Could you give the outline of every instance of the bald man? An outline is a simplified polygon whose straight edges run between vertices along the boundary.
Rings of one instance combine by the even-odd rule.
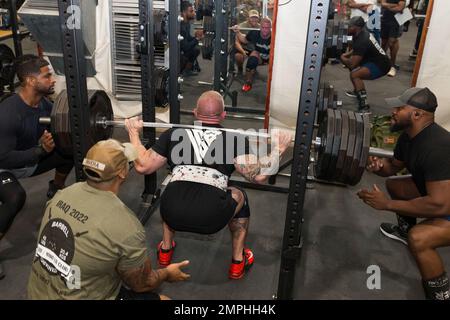
[[[203,125],[205,129],[170,129],[163,133],[155,145],[148,150],[142,145],[139,135],[142,128],[142,121],[133,118],[125,121],[131,143],[137,148],[139,155],[135,162],[135,169],[142,174],[151,174],[168,163],[172,171],[172,177],[161,198],[160,212],[163,222],[163,238],[158,247],[158,259],[160,266],[164,267],[171,263],[175,247],[174,235],[176,231],[180,231],[204,234],[214,234],[228,225],[231,232],[232,242],[232,257],[228,275],[232,279],[241,279],[254,260],[253,252],[244,245],[248,231],[250,211],[245,191],[228,185],[229,178],[235,170],[248,180],[255,183],[264,183],[268,178],[267,164],[276,164],[289,145],[292,137],[286,133],[275,133],[272,139],[271,154],[259,158],[251,153],[248,139],[243,135],[221,131],[213,128],[220,128],[225,116],[223,96],[214,91],[207,91],[201,95],[193,112],[196,119],[196,125]]]

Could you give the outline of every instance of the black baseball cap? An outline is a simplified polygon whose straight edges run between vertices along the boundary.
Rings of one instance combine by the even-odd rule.
[[[409,105],[414,107],[420,109],[430,112],[435,112],[438,105],[437,103],[437,99],[433,92],[427,88],[422,88],[415,87],[408,89],[401,95],[397,97],[384,99],[389,107],[401,107],[405,105]]]
[[[349,26],[364,27],[366,23],[365,23],[364,19],[360,16],[353,16],[349,21]]]

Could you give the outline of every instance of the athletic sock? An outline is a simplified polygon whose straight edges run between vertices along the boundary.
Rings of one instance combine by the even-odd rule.
[[[422,280],[423,287],[425,292],[426,298],[432,300],[450,300],[449,284],[449,280],[445,271],[443,274],[435,278],[427,280]]]

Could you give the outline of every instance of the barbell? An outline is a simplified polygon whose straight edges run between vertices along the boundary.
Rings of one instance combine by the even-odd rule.
[[[339,58],[342,53],[345,53],[348,47],[352,42],[352,36],[348,36],[348,23],[342,20],[329,19],[327,23],[325,42],[325,46],[324,55],[325,57],[324,62],[330,58]]]
[[[312,144],[314,148],[317,160],[314,165],[316,177],[323,180],[336,181],[352,185],[357,184],[361,178],[369,155],[381,157],[393,157],[393,152],[370,147],[370,124],[368,115],[346,110],[328,108],[322,121],[319,125]],[[88,94],[89,104],[89,128],[86,134],[89,147],[99,141],[107,139],[112,137],[113,127],[125,127],[125,121],[113,120],[113,113],[110,99],[104,91],[89,90]],[[67,154],[73,153],[72,148],[69,109],[67,98],[67,93],[64,89],[57,97],[50,117],[39,117],[39,124],[50,125],[57,148]],[[241,130],[225,128],[205,127],[197,125],[177,124],[153,122],[144,122],[144,127],[158,128],[207,129],[239,134],[251,137],[269,139],[271,134],[247,130]]]

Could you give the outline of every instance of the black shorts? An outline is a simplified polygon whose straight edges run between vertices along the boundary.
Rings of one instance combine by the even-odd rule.
[[[189,232],[203,234],[212,234],[217,232],[224,228],[233,217],[237,203],[232,197],[231,190],[223,191],[215,187],[209,185],[198,183],[182,181],[176,181],[168,184],[161,197],[160,211],[162,219],[171,228],[177,231]]]
[[[403,28],[396,22],[398,21],[393,21],[389,20],[385,21],[382,20],[381,25],[381,38],[384,39],[393,38],[397,38],[401,37]]]

